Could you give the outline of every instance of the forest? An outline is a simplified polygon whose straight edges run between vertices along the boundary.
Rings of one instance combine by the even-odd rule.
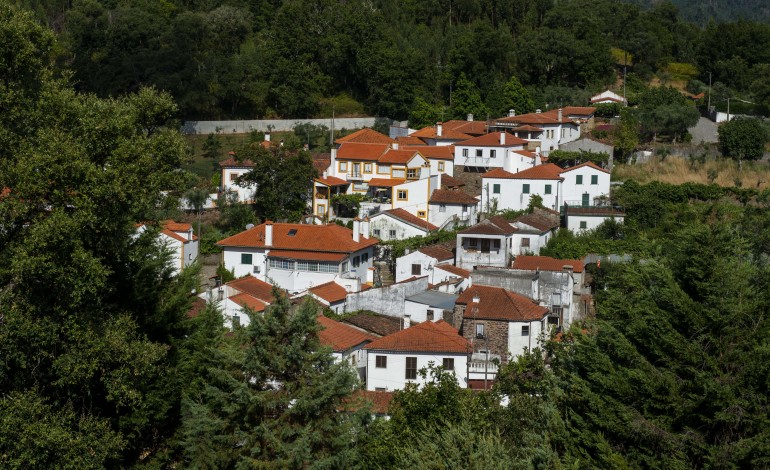
[[[502,115],[510,104],[504,98],[504,85],[515,76],[533,96],[532,109],[568,105],[585,105],[592,93],[619,82],[625,68],[630,92],[655,79],[664,84],[677,80],[692,82],[690,91],[698,94],[711,82],[716,101],[738,96],[766,107],[770,104],[770,28],[768,7],[759,1],[675,2],[636,1],[646,7],[610,0],[466,0],[450,2],[405,0],[388,1],[284,0],[165,0],[100,0],[17,0],[57,33],[56,72],[71,73],[76,89],[103,97],[117,96],[149,85],[172,94],[182,119],[262,118],[300,118],[336,115],[371,115],[405,120],[413,109],[427,104],[444,120],[474,113],[478,118]]]

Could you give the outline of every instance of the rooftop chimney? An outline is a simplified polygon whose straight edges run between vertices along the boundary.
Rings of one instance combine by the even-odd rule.
[[[478,304],[480,303],[480,297],[478,293],[474,293],[473,300],[472,298],[473,303]]]
[[[467,119],[465,120],[472,122],[474,119],[474,115],[472,113],[468,113],[467,115]]]
[[[273,222],[269,220],[265,222],[265,245],[268,246],[272,246],[273,242]]]
[[[538,108],[538,109],[535,110],[535,113],[539,113],[538,114],[542,112],[542,110]]]
[[[398,150],[399,148],[399,144],[398,142],[394,142],[391,144],[391,148],[394,150]]]
[[[271,135],[270,131],[266,131],[264,135],[264,141],[269,142],[271,141]]]
[[[353,225],[352,229],[353,231],[352,238],[353,236],[353,241],[357,243],[358,242],[360,241],[360,227],[361,223],[359,218],[357,217],[353,219]]]
[[[443,127],[441,122],[437,122],[436,125],[436,133],[438,137],[441,137],[442,135]]]
[[[557,115],[558,117],[558,121],[561,122],[563,118],[563,112],[562,108],[559,108],[558,111]]]
[[[537,148],[536,146],[535,153],[534,166],[538,166],[538,165],[542,164],[541,151],[540,152],[541,149],[539,145]]]
[[[509,109],[508,113],[508,117],[515,117],[516,115],[515,109]]]
[[[505,138],[506,132],[500,132],[500,137],[499,142],[500,140],[500,145],[505,145]]]
[[[404,328],[405,329],[409,328],[411,325],[411,320],[410,316],[406,316],[406,314],[403,318],[403,322]]]
[[[368,217],[365,217],[361,222],[361,234],[364,238],[368,239],[370,236],[370,221]]]

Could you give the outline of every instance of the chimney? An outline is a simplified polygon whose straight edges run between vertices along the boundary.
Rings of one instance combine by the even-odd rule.
[[[352,237],[353,237],[353,241],[357,243],[360,241],[360,227],[361,223],[359,218],[357,217],[353,219],[353,229],[352,227],[353,232]]]
[[[563,112],[562,108],[559,108],[557,113],[558,121],[561,122],[563,118]]]
[[[193,240],[193,230],[192,225],[188,231],[188,235],[187,239],[190,241]]]
[[[404,325],[403,329],[406,329],[410,327],[411,325],[411,320],[410,316],[405,315],[403,318],[403,325]]]
[[[365,217],[361,222],[361,234],[364,238],[368,239],[370,236],[370,221],[368,217]]]
[[[509,109],[508,113],[508,117],[515,117],[516,115],[515,109]]]
[[[399,150],[399,144],[398,142],[394,142],[391,144],[391,148],[394,150]]]
[[[535,153],[534,166],[537,166],[542,164],[541,152],[540,151],[541,147],[539,145],[537,148],[536,146]]]
[[[270,131],[266,131],[264,135],[264,141],[266,142],[270,142],[271,140],[271,135]]]
[[[538,113],[542,113],[542,110],[538,108],[538,109],[535,110],[535,113],[540,114]]]
[[[441,122],[437,122],[436,125],[436,133],[438,137],[440,137],[442,136],[443,126]]]
[[[478,304],[479,304],[481,299],[480,298],[479,294],[476,292],[473,297],[472,300],[473,303]]]
[[[468,113],[467,116],[467,121],[472,122],[474,119],[474,115],[472,113]]]
[[[505,138],[506,132],[502,131],[504,132],[500,132],[500,136],[499,141],[500,145],[505,145]]]
[[[265,222],[265,245],[268,246],[272,246],[273,242],[273,222],[269,220]]]

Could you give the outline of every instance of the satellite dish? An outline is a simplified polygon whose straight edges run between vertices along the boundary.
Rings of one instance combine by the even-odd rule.
[[[250,230],[250,229],[254,228],[255,225],[251,223],[250,223],[245,226],[246,230]]]

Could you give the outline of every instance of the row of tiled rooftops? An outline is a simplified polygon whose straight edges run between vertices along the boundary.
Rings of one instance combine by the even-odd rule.
[[[219,241],[217,245],[223,247],[241,247],[270,249],[270,257],[301,257],[306,252],[328,253],[330,261],[343,259],[345,255],[376,245],[379,240],[361,236],[358,241],[354,240],[352,230],[335,224],[321,225],[286,223],[274,223],[269,221]],[[267,231],[271,232],[269,238]]]
[[[541,210],[535,213],[521,215],[512,221],[510,221],[501,216],[494,216],[484,220],[475,225],[460,231],[458,233],[464,235],[499,235],[504,236],[511,235],[519,231],[526,232],[526,228],[521,228],[516,225],[521,225],[531,227],[539,233],[544,233],[558,228],[560,224],[559,219],[559,214],[553,211]]]
[[[609,173],[609,171],[591,162],[586,162],[575,166],[564,169],[552,163],[546,163],[529,168],[515,173],[511,173],[500,168],[495,168],[482,175],[483,178],[507,179],[521,179],[532,180],[536,179],[553,180],[563,180],[563,174],[584,167],[589,167],[605,173]]]

